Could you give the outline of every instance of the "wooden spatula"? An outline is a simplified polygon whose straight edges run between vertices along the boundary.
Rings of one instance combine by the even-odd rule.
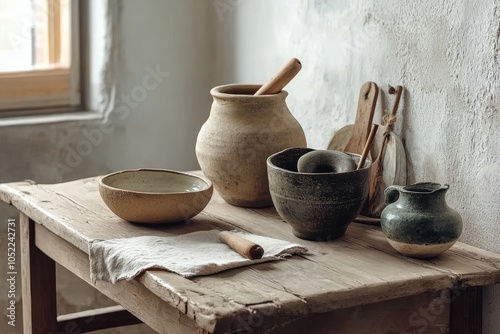
[[[367,82],[361,87],[360,91],[355,122],[352,131],[351,136],[345,147],[344,151],[352,153],[361,154],[369,135],[373,119],[379,91],[378,86],[373,82]]]

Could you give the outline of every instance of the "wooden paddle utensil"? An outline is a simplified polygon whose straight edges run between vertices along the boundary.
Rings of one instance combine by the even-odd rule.
[[[396,115],[403,90],[402,85],[395,88],[389,87],[389,94],[395,94],[395,98],[393,104],[391,112],[384,117],[384,130],[379,139],[378,147],[379,151],[373,163],[371,173],[371,181],[368,201],[363,212],[366,215],[372,217],[379,217],[383,207],[383,190],[388,186],[396,184],[402,185],[406,184],[406,156],[404,147],[399,137],[392,131],[396,120]]]
[[[366,82],[361,87],[359,95],[355,123],[352,125],[347,125],[340,129],[332,138],[328,146],[328,150],[335,150],[359,154],[362,154],[363,148],[367,140],[371,128],[379,91],[378,86],[373,82]]]

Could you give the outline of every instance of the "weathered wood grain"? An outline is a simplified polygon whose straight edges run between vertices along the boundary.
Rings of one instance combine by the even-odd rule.
[[[144,235],[169,236],[210,229],[237,229],[302,244],[310,249],[309,254],[291,257],[284,261],[264,263],[244,268],[230,270],[215,275],[185,279],[173,273],[159,270],[150,270],[131,282],[135,289],[147,291],[153,298],[180,313],[191,328],[213,332],[225,332],[255,322],[258,315],[265,316],[266,321],[259,330],[264,331],[281,324],[286,324],[292,319],[417,295],[467,286],[478,286],[500,282],[500,255],[459,243],[439,257],[431,260],[417,260],[400,255],[387,242],[379,227],[351,224],[345,236],[337,240],[325,242],[306,241],[295,237],[289,225],[282,220],[273,208],[248,209],[227,205],[216,192],[204,211],[189,221],[178,225],[152,226],[132,224],[117,217],[105,206],[100,197],[96,182],[98,177],[51,185],[36,185],[29,182],[20,182],[0,185],[0,199],[15,206],[42,226],[56,238],[65,241],[67,245],[79,250],[78,261],[57,258],[71,271],[88,281],[88,243],[94,239],[106,239]],[[96,288],[118,301],[122,282],[115,286],[98,281]],[[54,257],[61,257],[60,253],[52,253]]]

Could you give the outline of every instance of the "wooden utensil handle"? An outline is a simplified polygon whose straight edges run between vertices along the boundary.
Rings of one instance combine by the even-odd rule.
[[[369,135],[365,145],[361,156],[357,167],[358,170],[364,167],[364,164],[369,152],[374,138],[377,131],[379,125],[377,124],[373,124],[372,128]]]
[[[401,96],[403,91],[403,87],[399,85],[394,89],[394,87],[389,87],[393,90],[389,89],[389,93],[391,94],[395,94],[396,95],[391,112],[391,116],[395,116],[398,109],[399,104]],[[390,92],[393,91],[393,93]]]
[[[300,70],[302,66],[300,61],[295,58],[291,58],[284,66],[272,79],[261,87],[254,95],[267,95],[279,93],[295,76]]]
[[[218,236],[219,240],[227,245],[239,254],[251,260],[258,259],[262,258],[264,251],[261,246],[233,233],[226,231],[221,231]]]

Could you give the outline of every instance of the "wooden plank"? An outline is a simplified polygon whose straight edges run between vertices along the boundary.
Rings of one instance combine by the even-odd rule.
[[[482,334],[482,307],[483,303],[482,292],[483,290],[481,286],[476,287],[470,287],[452,290],[452,295],[453,301],[451,305],[450,324],[450,334]]]
[[[197,327],[193,320],[186,317],[182,312],[168,305],[138,282],[134,280],[128,281],[121,281],[115,284],[100,281],[95,284],[90,283],[90,267],[88,255],[52,233],[42,225],[36,223],[36,245],[48,255],[77,276],[93,286],[98,290],[109,298],[120,304],[134,315],[159,333],[174,333],[185,334],[196,332]],[[48,330],[44,334],[51,333]]]
[[[35,228],[36,224],[25,215],[21,213],[20,217],[21,231],[21,259],[23,268],[22,275],[23,316],[23,328],[25,333],[41,334],[56,333],[57,325],[57,310],[55,265],[54,261],[47,256],[35,246]]]
[[[61,315],[57,317],[58,325],[57,323],[58,333],[84,333],[98,330],[131,325],[142,323],[139,319],[119,305],[96,309],[83,311],[69,314]]]

